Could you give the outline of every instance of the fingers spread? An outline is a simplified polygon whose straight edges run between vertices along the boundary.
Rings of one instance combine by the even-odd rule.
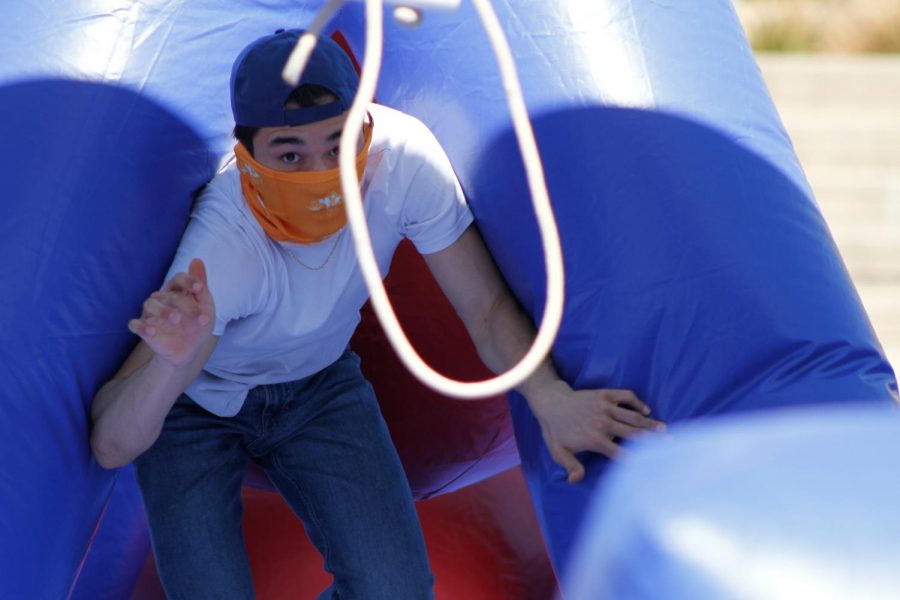
[[[205,303],[210,303],[211,297],[208,290],[207,281],[207,275],[205,265],[201,259],[196,258],[191,261],[189,268],[189,273],[194,280],[190,291],[195,294],[198,300]]]
[[[610,396],[610,398],[616,405],[629,407],[633,410],[643,415],[649,415],[651,411],[649,406],[642,402],[631,390],[605,390]]]
[[[206,270],[204,262],[198,258],[194,258],[189,265],[189,273],[201,283],[205,287],[207,280]]]
[[[583,466],[579,462],[576,468],[569,470],[568,478],[567,479],[568,483],[573,484],[577,483],[583,480],[585,471]]]
[[[189,314],[192,310],[191,303],[186,296],[172,292],[164,293],[156,292],[147,299],[144,304],[144,312],[142,317],[156,317],[163,320],[168,320],[176,324],[181,321],[182,314]]]
[[[175,275],[168,281],[164,287],[164,292],[176,292],[184,294],[193,293],[196,286],[200,286],[202,290],[202,285],[198,279],[187,273],[182,272]]]
[[[202,260],[194,258],[191,262],[188,269],[188,273],[178,273],[169,280],[164,288],[165,291],[179,292],[188,295],[192,295],[196,300],[207,308],[206,313],[213,309],[213,305],[212,296],[207,285],[207,277],[205,265]]]
[[[165,298],[161,295],[153,294],[144,302],[142,318],[154,317],[165,318],[167,310],[166,304],[162,300]]]
[[[623,423],[614,422],[608,429],[608,433],[615,438],[626,439],[646,431],[646,429],[634,427]]]
[[[128,323],[128,330],[137,335],[142,336],[143,334],[145,325],[141,320],[137,319],[131,319]]]
[[[666,429],[664,423],[653,419],[648,418],[628,408],[618,406],[611,409],[610,413],[614,420],[620,423],[626,424],[636,428],[661,431]]]
[[[146,340],[155,336],[157,332],[157,328],[150,323],[157,319],[151,317],[149,318],[135,319],[131,319],[128,324],[128,329],[133,333]]]
[[[567,479],[569,483],[575,483],[581,480],[584,475],[584,468],[572,452],[560,446],[549,448],[553,460],[567,471],[568,475]]]
[[[206,328],[212,320],[212,315],[202,307],[192,294],[187,294],[174,291],[155,292],[145,301],[141,317],[128,327],[131,331],[145,339],[161,333],[168,335],[178,331],[185,333],[195,330],[192,323]]]

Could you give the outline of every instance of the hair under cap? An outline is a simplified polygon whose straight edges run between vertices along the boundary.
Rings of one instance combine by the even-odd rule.
[[[294,29],[277,31],[254,41],[241,52],[234,63],[231,75],[231,102],[234,119],[237,125],[252,127],[269,127],[303,125],[337,116],[349,109],[357,91],[359,80],[358,75],[348,55],[338,44],[328,37],[319,36],[316,45],[297,87],[307,84],[319,85],[329,90],[336,98],[335,102],[313,107],[285,109],[285,103],[296,88],[285,83],[281,76],[282,70],[303,30]]]

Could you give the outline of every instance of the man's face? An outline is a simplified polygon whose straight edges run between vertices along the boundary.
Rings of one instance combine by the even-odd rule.
[[[322,171],[338,168],[338,147],[347,112],[332,118],[304,125],[280,127],[268,127],[260,128],[253,138],[254,158],[263,166],[276,170],[288,172],[303,171]],[[358,141],[357,153],[362,150],[363,140],[361,135]]]

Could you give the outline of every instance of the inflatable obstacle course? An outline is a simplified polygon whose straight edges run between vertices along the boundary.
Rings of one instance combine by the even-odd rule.
[[[553,357],[566,380],[578,387],[631,387],[669,424],[726,414],[822,404],[896,404],[897,386],[775,112],[729,1],[675,9],[665,4],[606,0],[588,3],[513,1],[496,7],[515,54],[562,236],[568,301]],[[0,9],[11,31],[0,43],[9,60],[0,65],[0,105],[5,115],[4,156],[12,184],[3,200],[0,321],[3,443],[0,597],[114,597],[131,587],[147,555],[137,491],[127,471],[105,472],[91,459],[88,444],[90,399],[136,341],[123,326],[163,277],[187,218],[193,193],[209,179],[232,144],[227,88],[231,62],[247,41],[280,27],[307,23],[322,3],[274,2],[229,12],[213,1],[106,3],[25,0]],[[427,13],[417,29],[388,22],[377,100],[420,117],[445,146],[492,252],[520,302],[532,316],[541,315],[545,285],[539,243],[496,69],[470,5],[454,13]],[[385,414],[408,420],[406,434],[391,424],[418,496],[426,497],[474,483],[515,464],[510,427],[555,570],[566,573],[591,500],[604,486],[607,462],[590,456],[587,482],[570,487],[547,455],[537,425],[521,398],[511,397],[512,422],[500,398],[476,406],[443,402],[412,388],[382,397]],[[348,4],[330,26],[356,55],[363,49],[362,7]],[[415,405],[454,412],[454,417],[417,414],[444,427],[431,437],[411,415]],[[425,329],[413,339],[436,346],[432,360],[447,347]],[[409,315],[411,329],[435,325],[422,313]],[[361,330],[355,343],[368,344],[379,335]]]

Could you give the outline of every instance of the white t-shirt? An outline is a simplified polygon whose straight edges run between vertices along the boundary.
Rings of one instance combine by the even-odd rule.
[[[217,309],[213,333],[220,337],[211,358],[186,392],[198,404],[218,416],[232,416],[239,411],[250,388],[260,384],[293,381],[318,372],[341,356],[359,321],[359,310],[369,296],[358,265],[349,226],[321,243],[309,245],[276,242],[267,237],[242,197],[239,175],[232,161],[209,183],[196,202],[190,221],[165,281],[178,272],[186,272],[190,260],[196,257],[205,261],[209,287]],[[362,185],[365,213],[381,274],[386,274],[395,249],[403,237],[409,238],[423,255],[440,251],[456,241],[473,219],[447,157],[431,132],[418,119],[386,107],[372,104],[373,135]]]

